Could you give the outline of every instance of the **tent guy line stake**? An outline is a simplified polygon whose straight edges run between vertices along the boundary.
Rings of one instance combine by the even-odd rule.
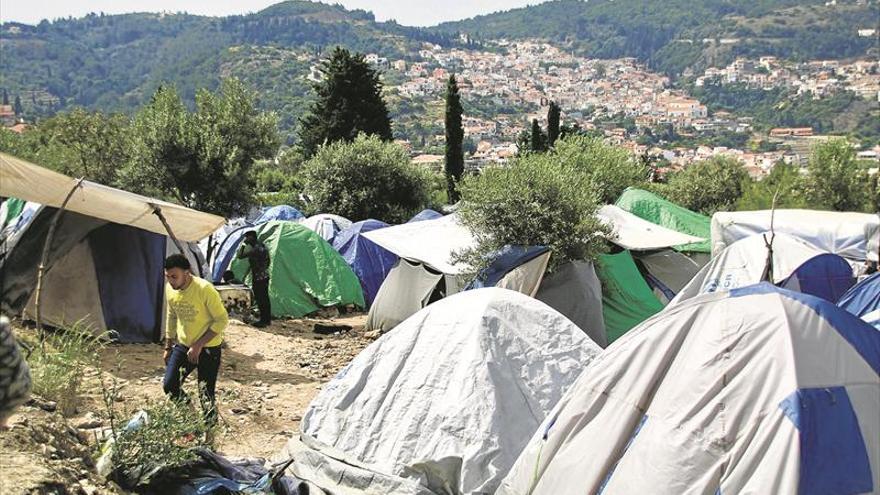
[[[147,203],[153,208],[153,213],[158,217],[161,222],[181,255],[186,253],[181,244],[174,234],[170,226],[161,211],[160,207],[152,203]]]
[[[80,188],[85,177],[81,177],[76,182],[67,195],[59,208],[55,213],[51,221],[47,234],[38,268],[35,301],[35,316],[41,348],[44,348],[45,333],[42,325],[41,312],[41,300],[42,284],[46,266],[48,259],[49,250],[56,230],[57,224],[67,205],[76,190]]]

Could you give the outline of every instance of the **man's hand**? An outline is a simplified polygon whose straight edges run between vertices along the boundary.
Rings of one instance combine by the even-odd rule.
[[[198,364],[199,358],[202,349],[199,345],[194,345],[190,347],[187,353],[187,358],[190,363],[194,364]]]
[[[163,354],[163,360],[165,364],[166,365],[167,365],[172,353],[172,349],[170,348],[165,348]]]

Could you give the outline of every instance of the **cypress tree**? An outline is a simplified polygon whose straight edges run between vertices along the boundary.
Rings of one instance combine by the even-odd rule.
[[[376,135],[385,142],[392,139],[391,122],[386,105],[382,97],[382,86],[378,72],[369,65],[362,54],[357,53],[353,55],[347,50],[337,46],[330,56],[321,63],[320,71],[323,75],[322,80],[313,87],[317,97],[307,113],[299,120],[301,143],[306,157],[311,157],[322,144],[342,140],[350,142],[361,132],[370,135]]]
[[[7,90],[4,88],[2,94],[2,104],[5,105],[9,105],[9,101],[8,94]]]
[[[16,94],[14,101],[13,109],[16,116],[21,116],[23,112],[20,96]]]
[[[532,152],[541,152],[546,151],[546,137],[537,119],[533,119],[532,124],[530,138],[530,147]]]
[[[456,186],[460,180],[464,170],[463,141],[464,133],[462,123],[462,107],[458,88],[455,76],[451,75],[447,83],[446,94],[445,121],[445,168],[447,183],[448,200],[452,203],[458,202],[459,196]]]
[[[548,147],[552,147],[554,145],[560,134],[560,117],[561,111],[559,106],[552,100],[550,104],[547,117],[548,121]]]

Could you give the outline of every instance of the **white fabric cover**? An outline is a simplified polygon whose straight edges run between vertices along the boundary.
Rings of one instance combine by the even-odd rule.
[[[767,252],[765,237],[769,240],[771,236],[767,233],[753,235],[735,242],[710,261],[676,296],[669,304],[675,304],[705,293],[728,290],[760,282],[766,262]],[[793,236],[777,232],[773,244],[773,282],[778,283],[783,281],[808,260],[825,252]]]
[[[321,237],[329,242],[333,239],[338,232],[349,228],[353,225],[351,221],[341,216],[332,214],[318,214],[298,221],[305,226],[315,232]]]
[[[436,493],[493,493],[534,430],[572,382],[601,350],[577,326],[544,304],[520,293],[498,288],[483,288],[451,296],[428,306],[366,348],[320,392],[308,408],[301,423],[303,442],[328,456],[343,459],[386,476],[412,479]],[[317,457],[310,467],[303,460],[294,469],[294,475],[321,485],[314,473],[327,467],[324,461]],[[331,493],[346,493],[336,486],[321,486]],[[335,481],[344,486],[347,478],[338,472]]]
[[[54,263],[44,276],[41,298],[41,320],[46,324],[57,327],[67,326],[79,322],[97,333],[102,333],[107,330],[104,318],[97,278],[93,261],[93,257],[87,239],[77,244],[65,255]],[[35,307],[36,289],[31,294],[22,316],[27,319],[35,319]]]
[[[445,274],[456,275],[467,271],[468,267],[461,264],[454,264],[451,259],[454,252],[460,251],[474,246],[475,240],[470,231],[459,223],[457,214],[453,214],[435,219],[392,226],[365,233],[365,237],[401,258],[411,259],[425,264]]]
[[[132,226],[167,236],[167,231],[153,211],[151,205],[158,206],[178,240],[197,242],[208,235],[225,222],[223,218],[170,203],[87,181],[82,181],[81,185],[73,194],[66,207],[67,210],[119,224]],[[77,180],[0,152],[0,196],[14,197],[56,208],[60,207]]]
[[[550,251],[540,255],[508,272],[499,282],[495,284],[495,287],[512,290],[534,297],[539,288],[550,259]]]
[[[616,495],[771,494],[817,493],[799,485],[800,450],[798,430],[779,406],[798,389],[843,386],[852,403],[867,450],[875,494],[880,491],[880,377],[848,341],[815,309],[784,294],[793,294],[762,284],[757,292],[732,298],[730,293],[706,294],[656,315],[621,337],[590,365],[538,429],[499,489],[498,495],[591,494]],[[841,316],[855,333],[876,331],[849,315]],[[822,312],[844,313],[826,302]]]
[[[399,259],[396,263],[383,282],[370,308],[366,325],[366,330],[379,330],[383,332],[390,330],[426,306],[433,292],[443,276],[442,274],[429,272],[422,264],[412,263],[404,259]]]
[[[648,272],[659,280],[676,294],[682,290],[696,275],[704,265],[700,264],[691,257],[670,249],[647,253],[633,253],[634,258],[642,262]]]
[[[574,323],[603,349],[607,346],[607,335],[604,322],[602,300],[602,286],[592,263],[581,261],[573,261],[558,267],[557,271],[544,277],[537,293],[534,297],[564,315]]]
[[[786,233],[797,237],[823,251],[837,254],[849,260],[862,261],[866,259],[877,260],[880,237],[880,217],[875,214],[805,210],[775,210],[774,231],[778,233]],[[714,214],[711,221],[711,240],[713,257],[738,240],[754,234],[770,231],[771,210],[728,212],[719,212]]]
[[[615,205],[605,205],[599,209],[596,215],[600,221],[612,228],[613,233],[609,241],[631,251],[654,250],[692,243],[705,241],[705,239],[681,233],[650,222],[630,213]]]

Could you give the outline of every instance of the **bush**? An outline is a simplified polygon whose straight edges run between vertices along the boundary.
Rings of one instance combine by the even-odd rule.
[[[353,220],[372,218],[391,223],[404,222],[427,205],[430,180],[425,172],[412,165],[406,151],[398,145],[381,141],[378,137],[360,134],[352,143],[338,141],[321,147],[315,156],[304,164],[302,175],[304,191],[311,199],[310,209],[312,213],[324,212],[338,214]]]
[[[717,211],[730,210],[742,196],[744,185],[750,180],[740,161],[727,157],[714,157],[708,160],[693,163],[679,172],[671,174],[666,189],[666,198],[686,208],[708,215],[712,215]]]
[[[609,232],[595,217],[598,206],[597,199],[591,184],[593,177],[582,167],[574,166],[578,162],[562,162],[557,155],[551,152],[543,154],[529,154],[519,157],[508,167],[486,169],[482,175],[466,178],[461,185],[462,201],[459,212],[462,223],[471,229],[477,241],[476,247],[457,254],[457,259],[468,264],[476,271],[488,265],[494,253],[506,245],[543,245],[551,249],[550,271],[567,261],[593,259],[605,249],[606,244],[600,235]]]
[[[808,165],[808,172],[804,179],[805,196],[812,207],[840,211],[871,211],[874,200],[867,174],[856,158],[855,150],[845,139],[835,139],[816,145],[813,149]]]
[[[649,171],[647,166],[626,149],[607,144],[599,137],[575,135],[559,140],[550,154],[553,159],[584,174],[587,180],[587,186],[596,193],[597,200],[602,204],[613,204],[625,189],[632,186],[639,187],[647,180]]]

